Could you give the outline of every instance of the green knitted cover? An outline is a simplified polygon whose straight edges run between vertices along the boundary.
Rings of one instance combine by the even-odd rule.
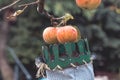
[[[70,66],[71,62],[72,63],[76,65],[80,65],[85,63],[82,61],[90,62],[90,52],[88,43],[87,39],[82,39],[78,41],[79,42],[73,43],[69,42],[64,44],[55,44],[47,46],[42,46],[42,52],[46,61],[46,64],[52,69],[56,67],[58,65],[62,67],[63,68],[71,67]]]

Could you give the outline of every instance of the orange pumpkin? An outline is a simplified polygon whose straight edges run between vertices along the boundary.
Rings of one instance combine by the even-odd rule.
[[[100,5],[101,1],[102,0],[76,0],[76,5],[77,3],[78,7],[91,10],[96,8]]]
[[[79,36],[77,29],[70,25],[66,25],[68,26],[60,27],[57,31],[57,38],[60,43],[70,42],[74,42],[78,40],[78,36]]]
[[[56,36],[58,28],[56,27],[47,27],[43,32],[43,38],[45,42],[49,44],[53,44],[58,42],[57,38],[57,34]]]

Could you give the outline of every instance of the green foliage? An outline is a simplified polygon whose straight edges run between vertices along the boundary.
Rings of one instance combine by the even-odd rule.
[[[13,1],[7,0],[0,0],[0,7],[2,7],[10,3],[11,2]]]
[[[28,9],[27,11],[26,9],[26,13],[28,13],[28,15],[24,14],[17,18],[17,22],[19,22],[15,25],[11,26],[11,35],[9,41],[9,46],[13,47],[18,56],[19,56],[24,63],[29,63],[30,61],[35,59],[35,56],[36,58],[39,54],[40,56],[41,50],[41,45],[43,44],[42,35],[42,31],[43,29],[41,27],[42,23],[41,22],[42,18],[41,20],[40,17],[36,11],[37,10],[33,8],[33,10]]]
[[[68,12],[71,13],[75,13],[73,14],[78,13],[81,11],[80,8],[77,7],[75,1],[73,0],[52,0],[54,1],[49,0],[47,1],[46,2],[45,8],[49,11],[55,12],[53,13],[56,15],[57,15],[61,16]]]

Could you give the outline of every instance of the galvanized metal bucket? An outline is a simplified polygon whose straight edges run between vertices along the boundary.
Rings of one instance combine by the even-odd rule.
[[[89,63],[84,65],[78,66],[74,68],[73,67],[65,69],[61,71],[59,70],[51,71],[47,70],[46,73],[47,78],[42,78],[38,80],[94,80],[94,74],[93,67],[92,63]]]
[[[84,65],[78,66],[74,68],[72,67],[73,68],[68,68],[61,71],[46,71],[47,77],[48,80],[94,80],[94,76],[93,67],[91,63],[86,64],[88,65]]]

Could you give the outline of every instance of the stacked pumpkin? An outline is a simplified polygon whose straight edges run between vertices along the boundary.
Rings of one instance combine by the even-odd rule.
[[[51,44],[58,43],[58,42],[63,44],[67,42],[74,42],[78,41],[81,37],[80,36],[80,32],[77,28],[72,26],[73,25],[65,25],[67,26],[59,27],[47,27],[43,32],[43,38],[46,43]]]

